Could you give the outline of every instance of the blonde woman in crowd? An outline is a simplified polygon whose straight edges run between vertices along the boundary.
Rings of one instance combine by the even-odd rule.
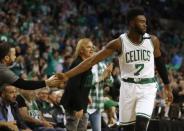
[[[88,97],[90,89],[92,82],[92,75],[91,68],[83,73],[74,77],[69,80],[65,88],[65,89],[61,102],[66,110],[66,125],[67,131],[85,131],[87,130],[88,118],[87,109],[88,101]],[[74,60],[70,68],[71,69],[79,64],[84,60],[88,58],[93,55],[93,43],[90,39],[86,38],[82,38],[84,39],[80,39],[77,44],[76,49],[74,56]]]

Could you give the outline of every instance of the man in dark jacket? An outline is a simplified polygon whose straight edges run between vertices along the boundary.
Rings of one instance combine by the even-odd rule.
[[[18,106],[16,102],[16,88],[13,86],[7,85],[3,85],[3,87],[1,87],[1,92],[0,90],[1,95],[0,102],[0,122],[6,121],[7,122],[15,122],[17,127],[18,127],[19,131],[21,128],[21,130],[23,129],[27,129],[27,127],[21,118],[18,111]]]

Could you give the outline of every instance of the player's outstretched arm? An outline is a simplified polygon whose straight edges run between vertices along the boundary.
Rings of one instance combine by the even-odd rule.
[[[111,55],[116,51],[120,51],[118,50],[121,49],[121,45],[120,38],[116,38],[118,39],[115,39],[111,41],[101,50],[91,57],[87,59],[82,62],[77,66],[65,73],[56,74],[56,76],[63,80],[64,81],[76,75],[88,70],[89,69],[94,65],[99,62]]]

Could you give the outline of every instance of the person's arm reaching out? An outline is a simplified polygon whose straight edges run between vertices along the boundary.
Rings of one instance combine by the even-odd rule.
[[[50,87],[60,87],[60,86],[62,83],[62,81],[60,80],[54,75],[49,78],[45,80],[37,81],[39,80],[35,81],[31,80],[25,80],[18,77],[20,76],[18,76],[12,71],[7,67],[5,66],[1,68],[0,69],[0,83],[3,84],[10,84],[16,86],[18,88],[24,89],[26,90],[30,90],[42,88],[47,86]]]
[[[121,49],[121,42],[120,38],[116,38],[118,39],[115,39],[111,41],[101,50],[91,57],[87,59],[82,62],[77,66],[65,73],[60,73],[56,74],[57,77],[65,81],[70,78],[85,71],[89,69],[94,65],[99,62],[111,55],[116,51],[118,51],[118,53]]]
[[[60,87],[60,83],[61,84],[63,83],[59,80],[58,79],[56,76],[53,76],[49,78],[46,80],[40,81],[36,80],[38,81],[30,80],[24,80],[20,78],[18,79],[13,83],[11,84],[19,88],[27,90],[33,90],[45,87],[49,86],[47,87]]]

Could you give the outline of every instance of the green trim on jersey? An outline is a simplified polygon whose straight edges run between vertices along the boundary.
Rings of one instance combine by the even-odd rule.
[[[138,84],[145,84],[152,83],[156,82],[155,77],[151,78],[126,78],[128,79],[123,78],[122,80],[125,82],[133,83]]]

